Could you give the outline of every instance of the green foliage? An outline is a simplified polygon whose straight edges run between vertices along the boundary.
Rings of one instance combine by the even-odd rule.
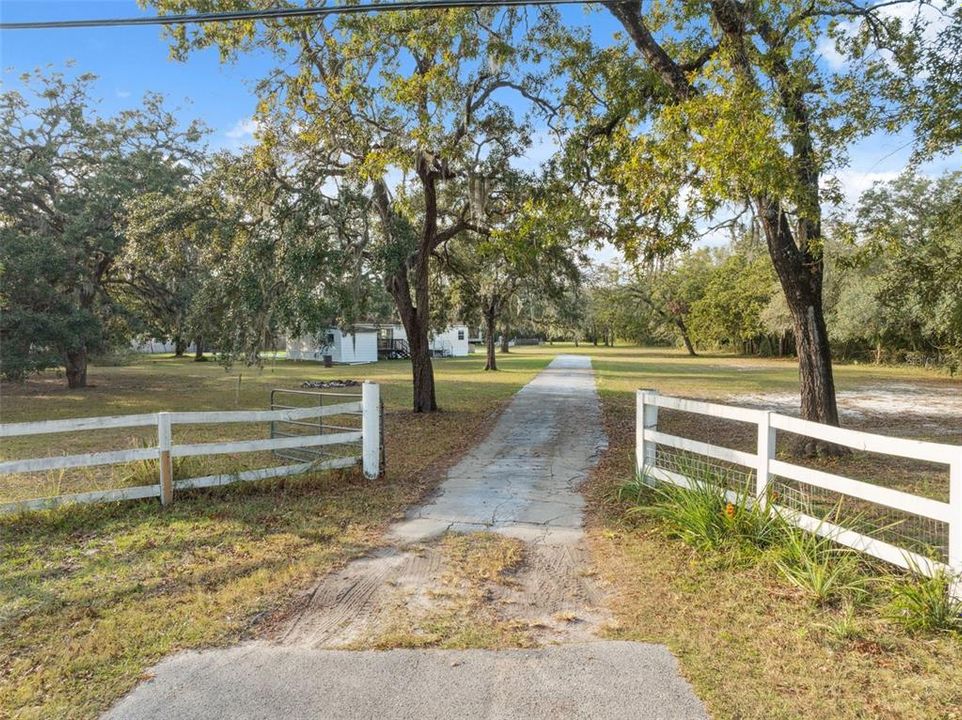
[[[846,266],[842,268],[844,283],[841,296],[836,304],[831,329],[842,339],[860,342],[881,352],[884,347],[891,352],[902,350],[934,352],[955,369],[962,363],[962,245],[959,241],[958,229],[962,223],[962,172],[949,172],[934,180],[909,171],[890,183],[878,184],[864,193],[858,204],[854,220],[839,221],[837,232],[847,243]]]
[[[504,100],[506,92],[534,98],[534,81],[519,68],[538,53],[529,45],[522,11],[492,7],[409,12],[344,14],[325,18],[286,18],[255,23],[228,23],[171,30],[175,55],[185,58],[190,50],[216,46],[225,61],[254,49],[274,57],[277,62],[258,86],[259,145],[255,156],[276,167],[296,162],[314,190],[337,185],[336,200],[325,197],[318,204],[325,209],[341,204],[358,222],[338,227],[338,243],[328,245],[327,258],[348,246],[362,273],[370,272],[382,278],[409,336],[414,370],[414,407],[418,412],[437,409],[427,334],[437,315],[432,310],[433,260],[452,239],[470,240],[490,232],[482,199],[487,182],[503,180],[511,158],[518,157],[530,144],[530,128]],[[206,0],[152,0],[163,13],[207,9]]]
[[[688,488],[640,476],[622,485],[617,498],[630,504],[628,515],[640,513],[653,517],[664,523],[672,534],[698,550],[752,555],[762,551],[772,558],[779,573],[792,584],[806,592],[819,605],[843,599],[858,600],[866,594],[867,581],[855,552],[818,533],[803,530],[755,500],[747,485],[722,471],[691,459],[678,458],[679,473],[690,479]],[[740,490],[727,492],[726,488],[740,486]]]
[[[5,377],[19,379],[27,373],[68,363],[68,381],[81,385],[85,382],[86,353],[124,339],[118,296],[126,280],[116,264],[126,242],[124,201],[146,192],[167,192],[181,185],[202,132],[196,124],[181,130],[158,96],[147,95],[141,108],[106,118],[96,115],[92,93],[95,76],[85,73],[68,80],[60,74],[45,75],[39,71],[20,77],[24,92],[9,89],[0,96],[0,264],[3,276],[0,359]]]
[[[586,243],[592,220],[583,204],[555,184],[505,167],[494,177],[485,183],[483,200],[486,229],[481,233],[467,232],[446,243],[438,254],[440,265],[448,280],[446,288],[460,319],[476,318],[485,328],[485,335],[494,338],[497,324],[518,323],[521,297],[536,297],[545,305],[554,305],[581,282],[580,264],[587,262],[579,250]],[[493,369],[493,346],[489,346],[488,368]]]
[[[688,326],[695,340],[709,347],[732,346],[739,348],[741,344],[764,334],[765,329],[762,323],[762,313],[768,305],[772,296],[778,292],[770,262],[767,257],[736,250],[713,267],[704,286],[703,294],[691,303],[688,319]]]
[[[768,335],[784,335],[785,329],[771,331],[765,322],[765,312],[780,294],[769,260],[745,240],[721,249],[703,249],[679,255],[664,263],[639,266],[633,276],[604,267],[594,277],[590,298],[596,299],[597,307],[590,305],[586,319],[587,337],[618,338],[642,344],[687,340],[700,348],[730,348],[738,351],[757,350]]]
[[[626,273],[614,266],[600,265],[593,270],[583,291],[583,312],[581,320],[579,338],[594,344],[613,345],[618,338],[639,345],[656,343],[656,330],[658,323],[649,306],[638,302],[633,296],[634,287]]]
[[[314,184],[315,176],[298,164],[291,165],[280,148],[234,155],[222,153],[211,157],[200,179],[190,187],[176,194],[144,196],[130,203],[132,244],[125,259],[130,272],[162,293],[169,291],[186,300],[183,306],[175,305],[177,323],[192,337],[203,337],[227,366],[238,360],[251,364],[260,363],[259,350],[272,346],[278,333],[316,333],[325,326],[344,325],[383,314],[384,294],[355,239],[367,232],[368,218],[349,185],[332,198]]]
[[[775,565],[783,577],[810,596],[815,603],[824,604],[843,599],[857,599],[866,595],[866,579],[861,571],[859,559],[855,551],[837,544],[831,538],[819,534],[821,523],[813,533],[787,522],[783,526],[783,531],[775,561]]]
[[[828,329],[836,359],[900,362],[919,357],[954,371],[962,364],[962,244],[958,240],[958,229],[962,224],[962,173],[950,172],[935,180],[909,172],[890,183],[879,183],[863,195],[852,218],[836,218],[825,244],[825,297]],[[632,280],[612,270],[594,275],[591,292],[600,299],[598,312],[587,316],[596,324],[611,329],[620,339],[633,340],[626,322],[615,319],[627,316],[648,324],[649,340],[678,338],[680,320],[695,345],[702,349],[725,348],[752,354],[781,354],[791,351],[792,316],[766,258],[749,236],[720,249],[705,248],[676,255],[664,263],[643,265]]]
[[[949,132],[936,128],[939,112],[956,113],[948,101],[949,88],[958,86],[958,71],[944,62],[960,38],[958,12],[946,23],[927,14],[906,23],[876,7],[852,13],[828,3],[812,4],[799,1],[776,4],[676,3],[623,3],[609,8],[628,33],[611,47],[597,47],[588,35],[547,20],[542,41],[557,55],[556,71],[566,79],[562,103],[575,131],[558,164],[573,178],[605,187],[611,198],[616,242],[631,258],[664,256],[695,241],[706,219],[744,208],[748,199],[776,199],[785,209],[816,221],[820,218],[818,176],[829,177],[846,162],[847,144],[876,132],[916,124],[920,149],[933,139],[928,130],[943,137],[935,144],[949,148]],[[835,66],[816,60],[833,40],[847,61]],[[941,91],[918,92],[928,72],[936,73]]]
[[[962,600],[955,599],[949,594],[955,579],[946,571],[940,570],[930,577],[922,574],[916,566],[907,576],[893,579],[890,585],[891,600],[888,609],[889,617],[911,631],[953,631],[962,632]]]
[[[761,504],[755,503],[749,489],[743,486],[730,497],[725,490],[731,484],[722,472],[694,461],[679,461],[679,472],[689,478],[691,484],[686,488],[669,483],[651,482],[650,504],[633,507],[628,512],[643,512],[666,523],[672,534],[699,550],[733,549],[750,552],[767,548],[779,541],[782,533],[782,521],[778,516],[768,512]],[[646,496],[639,485],[646,482],[646,478],[639,478],[622,488],[622,498],[632,497],[636,501]]]

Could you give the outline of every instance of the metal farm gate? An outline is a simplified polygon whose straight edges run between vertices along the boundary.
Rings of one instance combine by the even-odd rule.
[[[321,435],[361,430],[362,410],[331,415],[322,415],[316,418],[297,420],[279,420],[270,422],[270,438],[285,438],[306,435]],[[270,407],[272,411],[336,405],[363,399],[360,384],[355,392],[316,390],[304,390],[277,388],[270,390]],[[273,451],[276,456],[299,462],[311,462],[335,459],[355,450],[341,445],[323,445],[315,447],[277,449]],[[380,450],[380,469],[384,472],[383,402],[379,402]]]

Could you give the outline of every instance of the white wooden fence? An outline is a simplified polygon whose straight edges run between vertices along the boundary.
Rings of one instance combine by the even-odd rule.
[[[30,499],[0,504],[0,514],[49,508],[68,503],[87,503],[157,497],[165,505],[172,502],[174,491],[300,474],[309,471],[349,467],[361,462],[365,476],[372,480],[380,474],[380,408],[379,385],[364,382],[360,400],[332,405],[265,411],[162,412],[146,414],[18,423],[0,425],[0,438],[118,428],[156,426],[158,442],[156,447],[1,461],[0,474],[35,472],[156,460],[158,464],[158,482],[154,484]],[[347,414],[361,414],[361,430],[263,439],[190,444],[173,444],[172,427],[179,424],[188,425],[293,421]],[[347,444],[359,444],[357,453],[330,459],[257,469],[234,473],[174,480],[172,458],[203,456]]]
[[[835,427],[765,411],[658,395],[653,390],[638,390],[637,394],[636,461],[638,475],[686,487],[690,486],[691,478],[659,464],[657,446],[661,445],[743,467],[754,476],[754,496],[757,502],[765,503],[802,528],[831,538],[837,542],[906,569],[917,568],[930,575],[943,567],[958,578],[962,571],[962,446],[885,436]],[[769,483],[774,476],[946,524],[948,529],[947,565],[910,550],[858,531],[805,514],[797,509],[777,505],[769,492]],[[775,459],[776,437],[779,430],[863,451],[948,465],[949,502],[944,502]],[[745,452],[658,431],[658,408],[663,408],[747,423],[757,426],[756,452]],[[952,593],[962,596],[962,582],[957,581]]]

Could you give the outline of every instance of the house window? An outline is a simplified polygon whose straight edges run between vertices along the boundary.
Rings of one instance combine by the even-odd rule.
[[[457,334],[458,338],[459,341],[463,341],[465,338],[465,332],[463,329],[459,329]]]
[[[333,345],[335,341],[335,334],[332,332],[328,332],[326,338],[326,343],[329,345]]]

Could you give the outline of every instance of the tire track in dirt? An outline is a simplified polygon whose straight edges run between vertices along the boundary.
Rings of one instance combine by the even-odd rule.
[[[584,499],[578,491],[605,444],[590,358],[561,355],[514,397],[489,435],[451,470],[435,496],[390,529],[388,537],[394,544],[321,579],[301,608],[272,640],[280,644],[325,648],[364,647],[390,631],[400,617],[428,617],[451,607],[457,612],[458,593],[472,596],[471,611],[523,629],[523,636],[534,644],[581,641],[594,638],[607,619],[603,591],[594,576],[583,536]],[[446,560],[442,547],[446,533],[490,532],[524,541],[521,561],[501,578],[477,586],[464,583]]]

